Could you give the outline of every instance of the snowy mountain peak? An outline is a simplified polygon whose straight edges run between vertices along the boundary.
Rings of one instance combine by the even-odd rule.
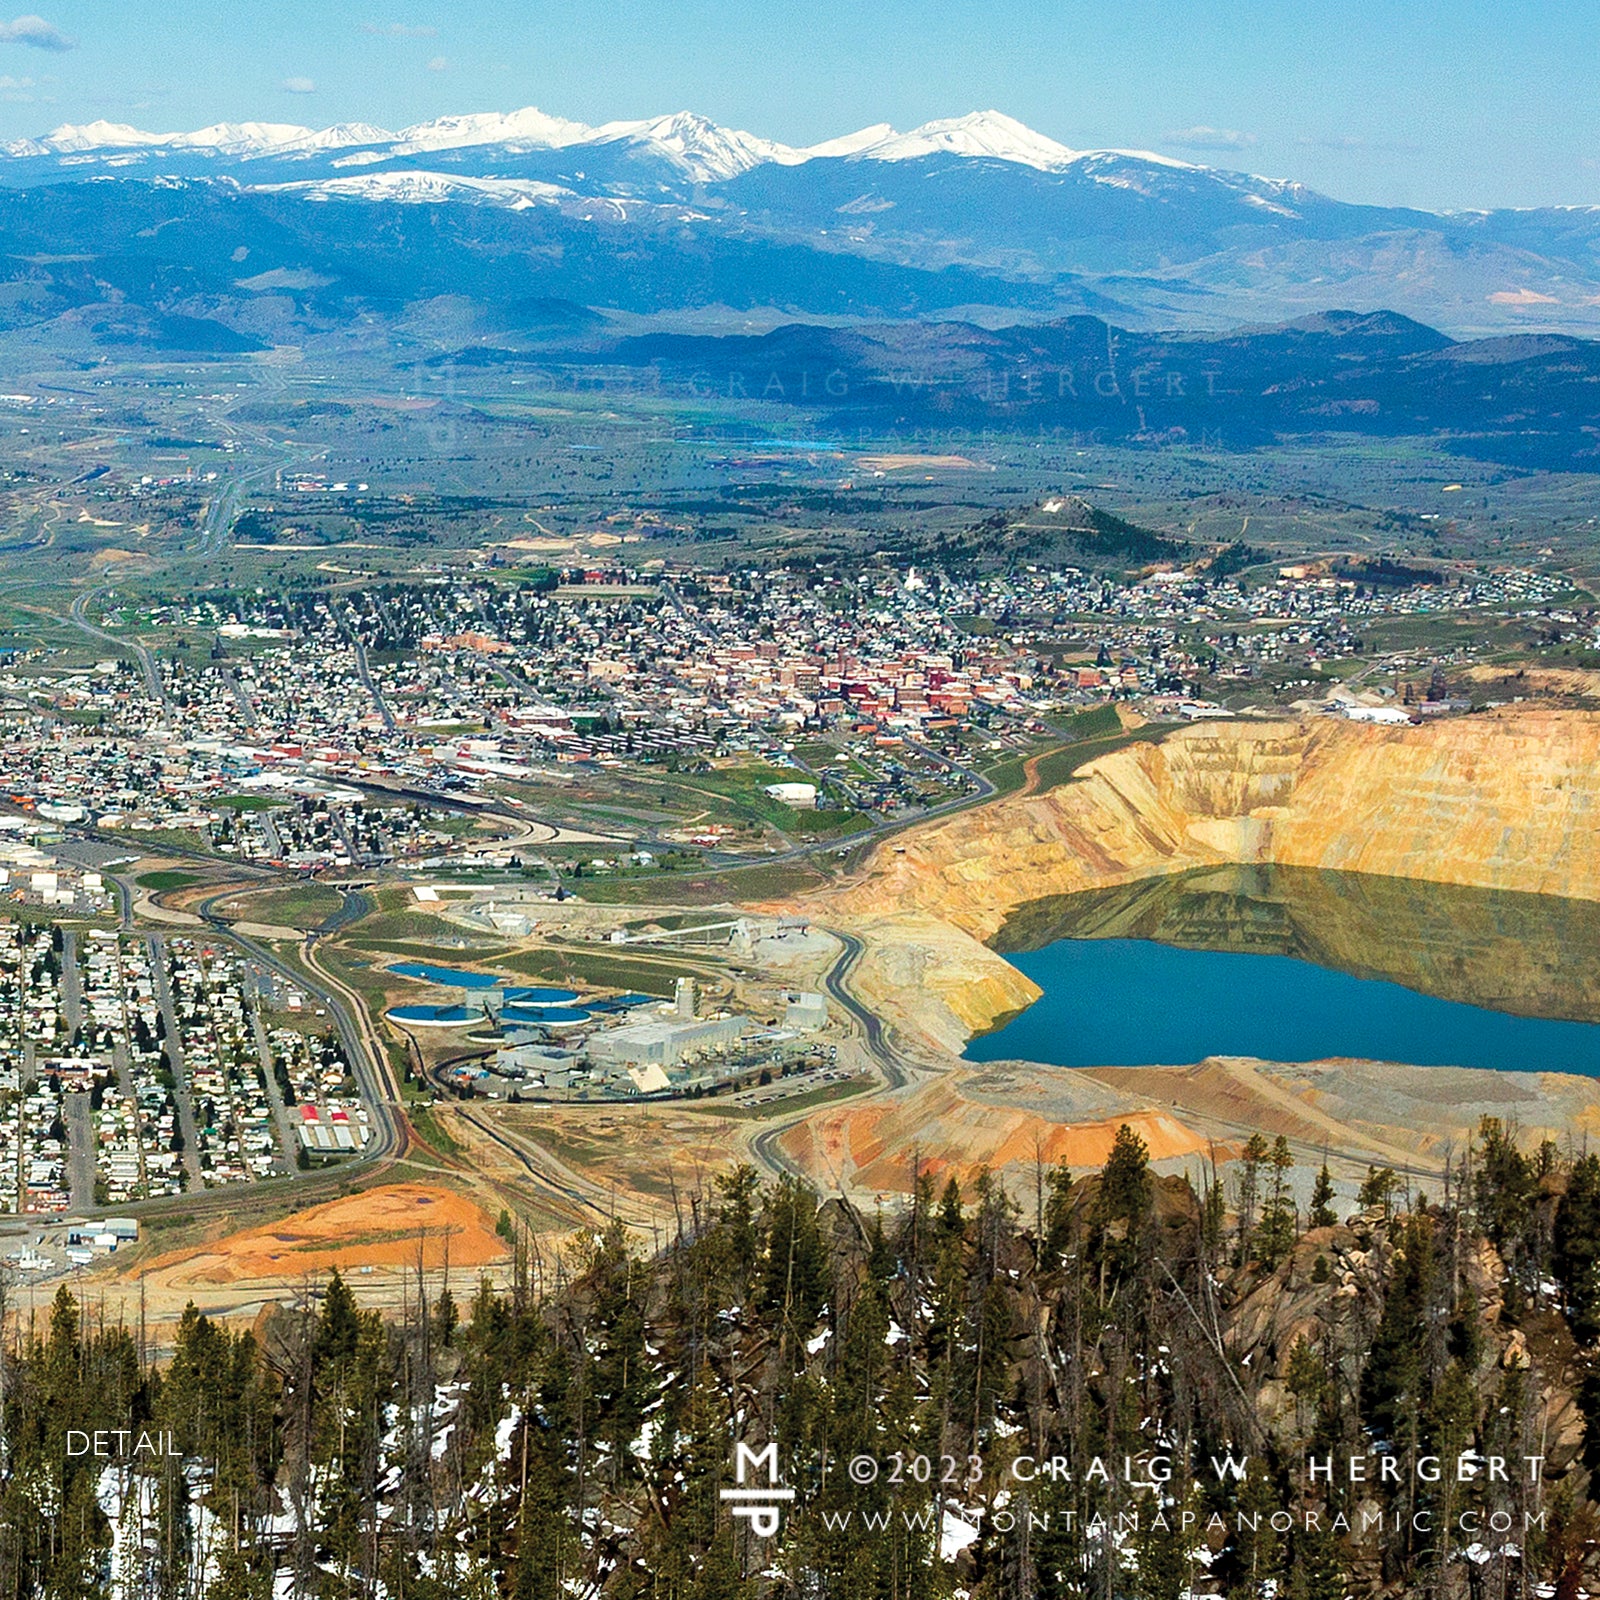
[[[846,135],[806,147],[797,153],[806,158],[827,159],[856,155],[902,136],[888,123],[879,123]]]
[[[902,135],[891,130],[883,137],[852,152],[857,158],[887,161],[909,160],[942,153],[1007,161],[1046,170],[1059,170],[1078,158],[1078,153],[1000,112],[989,110],[954,118],[931,121]]]
[[[216,124],[194,132],[172,135],[158,141],[174,147],[214,150],[224,153],[251,153],[296,143],[314,136],[314,130],[298,125],[246,122]]]
[[[690,178],[698,182],[724,181],[760,165],[771,163],[793,164],[802,158],[801,153],[781,144],[739,130],[722,127],[695,113],[685,111],[636,122],[615,122],[596,129],[588,142],[598,143],[621,138],[668,157]]]
[[[178,135],[149,133],[127,125],[98,120],[84,125],[62,124],[39,141],[45,149],[63,153],[162,145],[170,143]]]
[[[507,113],[479,113],[449,116],[403,129],[394,144],[395,155],[496,144],[544,148],[562,148],[587,141],[596,131],[585,124],[545,114],[534,106]]]
[[[337,125],[319,130],[300,125],[257,122],[219,123],[192,132],[156,133],[102,120],[82,126],[62,125],[40,141],[20,141],[6,148],[13,154],[88,153],[103,150],[154,149],[186,150],[247,158],[260,155],[337,149],[355,145],[392,143],[395,136],[386,130],[362,123]]]

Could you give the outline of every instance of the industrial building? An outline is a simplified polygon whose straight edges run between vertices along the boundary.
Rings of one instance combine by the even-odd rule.
[[[798,992],[788,994],[785,1011],[785,1023],[787,1027],[802,1031],[816,1031],[825,1027],[829,1019],[828,1005],[824,995],[813,992]]]
[[[675,1018],[634,1023],[595,1034],[587,1044],[588,1058],[597,1064],[674,1066],[691,1054],[732,1044],[742,1038],[751,1028],[749,1020],[740,1016],[682,1021]]]

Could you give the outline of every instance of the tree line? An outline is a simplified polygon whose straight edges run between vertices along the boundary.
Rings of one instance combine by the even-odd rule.
[[[1138,1135],[1124,1126],[1098,1173],[1040,1166],[1020,1197],[992,1177],[920,1169],[903,1205],[873,1211],[738,1167],[687,1200],[671,1243],[644,1255],[618,1222],[553,1254],[515,1224],[510,1281],[457,1296],[418,1268],[399,1316],[364,1309],[340,1275],[239,1329],[187,1309],[160,1361],[140,1335],[63,1286],[37,1315],[9,1304],[0,1349],[0,1596],[228,1599],[379,1596],[425,1600],[888,1600],[1352,1596],[1575,1597],[1592,1578],[1600,1527],[1589,1486],[1600,1452],[1600,1157],[1524,1149],[1514,1130],[1489,1121],[1429,1194],[1380,1168],[1342,1205],[1325,1162],[1300,1201],[1290,1145],[1256,1138],[1198,1179],[1157,1174]],[[749,1489],[781,1489],[771,1532],[737,1511],[741,1444]],[[67,1436],[113,1446],[72,1451]]]

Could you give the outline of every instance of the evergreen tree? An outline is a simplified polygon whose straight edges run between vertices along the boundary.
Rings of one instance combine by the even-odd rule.
[[[1308,1225],[1315,1230],[1336,1225],[1337,1217],[1334,1209],[1335,1191],[1328,1163],[1324,1160],[1313,1186],[1308,1215]]]
[[[1552,1241],[1551,1270],[1562,1292],[1574,1336],[1582,1343],[1593,1343],[1600,1335],[1600,1155],[1586,1154],[1575,1163],[1556,1211]]]

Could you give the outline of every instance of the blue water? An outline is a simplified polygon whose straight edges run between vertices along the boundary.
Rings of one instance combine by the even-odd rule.
[[[495,976],[464,970],[422,963],[403,963],[390,966],[388,970],[402,976],[420,979],[437,985],[458,988],[493,988],[502,981]]]
[[[569,989],[528,987],[508,987],[505,994],[506,1003],[521,1006],[568,1006],[579,998],[578,992]]]
[[[1600,1025],[1519,1016],[1428,996],[1384,980],[1354,977],[1287,956],[1188,949],[1133,939],[1065,939],[1007,959],[1046,991],[1043,997],[1000,1029],[973,1040],[965,1053],[968,1060],[1025,1059],[1064,1066],[1190,1064],[1210,1055],[1244,1055],[1288,1063],[1344,1056],[1405,1063],[1600,1075]]]
[[[505,1021],[538,1024],[574,1024],[588,1019],[590,1013],[585,1009],[548,1006],[523,1007],[509,1004],[502,1008],[502,1017]]]
[[[441,1006],[415,1005],[392,1008],[388,1014],[396,1020],[420,1023],[464,1023],[482,1019],[482,1012],[458,1006]]]

